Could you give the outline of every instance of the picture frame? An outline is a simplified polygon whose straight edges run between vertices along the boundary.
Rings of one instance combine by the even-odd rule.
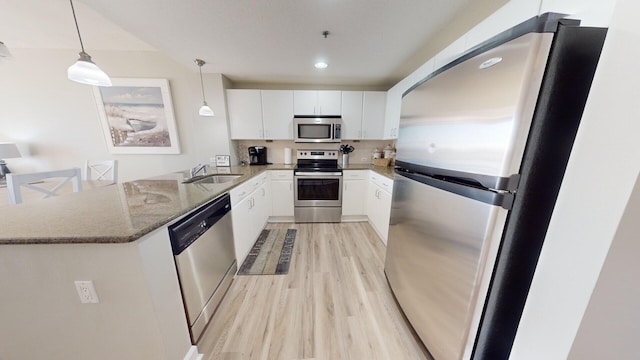
[[[110,153],[117,154],[180,154],[180,148],[168,79],[134,78],[112,78],[112,87],[93,87],[97,107],[107,147]]]
[[[230,165],[230,156],[228,155],[216,155],[215,158],[216,162],[216,166],[229,167]]]

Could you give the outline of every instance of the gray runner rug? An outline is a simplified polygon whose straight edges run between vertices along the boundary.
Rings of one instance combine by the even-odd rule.
[[[272,275],[287,274],[288,272],[293,252],[293,248],[297,231],[296,229],[287,229],[286,234],[281,231],[264,229],[261,233],[239,270],[237,275]]]

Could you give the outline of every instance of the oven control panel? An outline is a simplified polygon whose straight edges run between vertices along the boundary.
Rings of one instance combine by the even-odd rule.
[[[297,150],[297,159],[323,160],[338,160],[339,156],[339,150]]]

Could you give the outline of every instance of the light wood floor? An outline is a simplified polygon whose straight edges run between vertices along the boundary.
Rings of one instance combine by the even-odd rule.
[[[385,247],[368,223],[340,223],[336,224],[269,224],[267,228],[298,228],[291,267],[287,275],[258,275],[237,277],[197,346],[206,360],[221,359],[301,359],[334,360],[351,359],[355,360],[374,359],[428,359],[400,313],[389,289],[383,272]]]

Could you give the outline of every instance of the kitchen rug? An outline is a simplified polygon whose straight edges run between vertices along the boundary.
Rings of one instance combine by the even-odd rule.
[[[286,233],[276,230],[265,229],[261,233],[239,270],[237,275],[272,275],[287,274],[289,269],[291,259],[297,230],[295,229],[287,229]]]

